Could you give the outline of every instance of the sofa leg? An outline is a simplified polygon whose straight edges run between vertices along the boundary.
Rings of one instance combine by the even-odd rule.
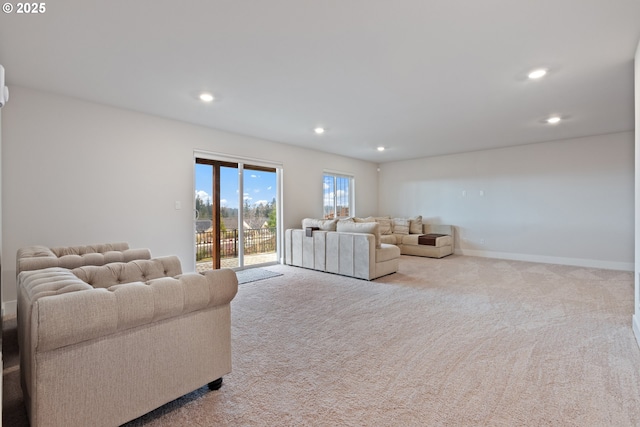
[[[209,389],[212,390],[217,390],[221,388],[223,382],[223,378],[221,377],[209,383],[208,384]]]

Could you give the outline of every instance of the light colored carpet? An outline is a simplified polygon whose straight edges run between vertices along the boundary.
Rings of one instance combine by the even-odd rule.
[[[236,272],[237,279],[239,284],[242,284],[262,280],[274,277],[281,276],[283,273],[271,271],[263,268],[248,268],[250,269],[241,270]]]
[[[633,309],[633,274],[626,272],[455,256],[439,260],[402,256],[399,272],[370,282],[286,266],[269,267],[285,275],[243,285],[232,304],[233,369],[219,391],[210,392],[204,387],[130,423],[127,427],[140,426],[598,426],[640,426],[640,353],[631,329]]]

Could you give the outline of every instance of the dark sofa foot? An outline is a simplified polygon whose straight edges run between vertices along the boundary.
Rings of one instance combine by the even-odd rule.
[[[208,386],[210,390],[217,390],[221,388],[223,382],[223,378],[221,377],[209,383]]]

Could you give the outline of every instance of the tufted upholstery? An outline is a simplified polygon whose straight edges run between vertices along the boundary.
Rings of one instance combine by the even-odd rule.
[[[121,262],[113,263],[102,266],[85,266],[73,269],[72,272],[79,278],[90,285],[95,288],[107,288],[117,284],[151,280],[167,276],[171,277],[176,276],[182,273],[179,257],[173,256],[163,257],[148,260],[138,260],[125,263]]]
[[[112,243],[83,246],[61,247],[48,248],[44,246],[39,245],[18,249],[17,256],[16,275],[23,271],[36,270],[51,267],[60,267],[72,269],[86,265],[103,265],[115,262],[127,262],[139,259],[150,259],[151,255],[149,249],[130,249],[128,244],[123,242]]]
[[[70,270],[58,267],[20,273],[18,277],[18,335],[20,347],[22,385],[31,425],[119,425],[222,376],[230,371],[230,303],[237,291],[236,273],[228,269],[210,271],[204,274],[192,273],[182,274],[179,258],[167,257],[98,266],[85,266]],[[120,401],[123,391],[127,401]],[[144,395],[152,390],[153,396]],[[158,374],[171,371],[171,375]]]
[[[27,305],[32,305],[37,312],[31,317],[38,320],[38,333],[36,345],[39,350],[48,350],[73,344],[144,324],[180,315],[211,306],[229,303],[235,294],[234,271],[226,270],[215,276],[211,273],[207,275],[193,274],[182,275],[179,259],[173,256],[156,259],[110,264],[101,267],[87,266],[69,271],[58,267],[22,273],[20,282]],[[229,277],[219,283],[208,279],[219,278],[219,274]]]

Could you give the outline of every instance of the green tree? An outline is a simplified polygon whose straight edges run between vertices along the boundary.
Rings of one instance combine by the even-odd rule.
[[[276,228],[277,224],[277,220],[276,203],[275,198],[274,198],[271,204],[271,209],[268,216],[268,221],[267,223],[269,228]]]
[[[196,210],[198,213],[198,219],[211,219],[212,207],[210,200],[207,200],[206,203],[201,199],[199,195],[197,195],[195,200],[196,204]]]

